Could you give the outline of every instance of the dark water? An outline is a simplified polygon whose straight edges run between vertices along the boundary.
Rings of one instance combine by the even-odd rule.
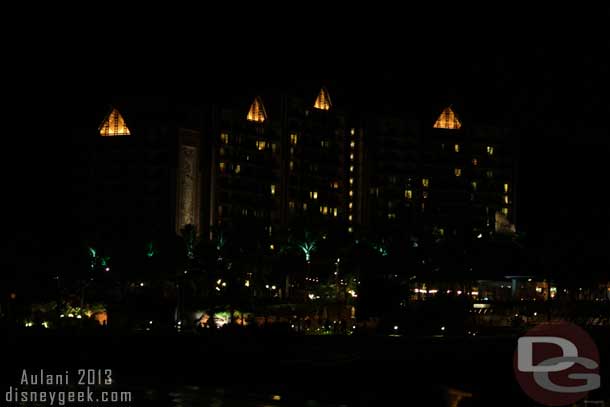
[[[472,394],[457,406],[536,406],[521,390],[514,377],[512,360],[517,338],[512,336],[467,338],[323,337],[262,337],[220,336],[214,337],[146,335],[72,335],[43,334],[7,337],[2,367],[3,385],[15,384],[20,368],[64,369],[87,368],[112,368],[114,377],[113,390],[131,391],[133,395],[133,403],[114,405],[147,406],[320,406],[449,406],[451,402],[450,388]],[[591,396],[591,400],[609,399],[608,347],[608,337],[606,333],[596,338],[601,354],[602,389]]]

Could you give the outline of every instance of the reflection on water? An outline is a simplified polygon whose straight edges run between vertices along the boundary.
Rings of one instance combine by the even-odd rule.
[[[317,400],[307,395],[297,393],[293,394],[261,393],[255,391],[230,389],[218,387],[181,386],[172,391],[160,391],[147,390],[143,406],[203,407],[294,407],[345,407],[379,405],[388,405],[386,400],[379,399],[380,394],[364,392],[360,394],[354,394],[340,401],[327,401],[322,394]],[[403,398],[399,404],[416,406],[430,405],[442,407],[447,406],[455,407],[461,405],[458,400],[471,395],[460,392],[449,392],[440,389],[436,394],[429,394],[425,397],[426,403],[421,405],[421,400],[414,400],[411,396],[407,400]],[[457,395],[461,397],[450,397]]]

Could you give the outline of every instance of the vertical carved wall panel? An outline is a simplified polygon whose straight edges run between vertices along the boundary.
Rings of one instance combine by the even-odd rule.
[[[186,224],[194,224],[198,229],[198,200],[198,153],[196,147],[187,145],[181,145],[180,150],[180,155],[178,173],[178,203],[177,207],[178,211],[177,222],[177,231],[180,231]]]

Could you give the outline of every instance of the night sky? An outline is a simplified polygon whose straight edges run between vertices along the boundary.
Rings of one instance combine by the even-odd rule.
[[[75,169],[70,160],[72,128],[93,116],[91,110],[119,98],[151,100],[161,107],[184,101],[195,102],[248,94],[251,90],[271,88],[288,89],[319,83],[327,84],[336,105],[344,99],[369,111],[415,111],[456,102],[480,119],[517,128],[522,140],[518,228],[531,234],[531,246],[541,246],[553,240],[577,242],[581,254],[587,246],[608,247],[610,216],[606,193],[610,132],[610,106],[608,89],[610,44],[599,23],[608,20],[608,10],[567,10],[560,16],[527,13],[498,9],[490,10],[483,26],[474,25],[450,13],[421,28],[414,27],[419,18],[415,12],[403,11],[399,20],[389,9],[353,16],[349,13],[337,20],[334,15],[310,20],[307,12],[301,24],[262,20],[241,27],[226,14],[202,17],[202,28],[179,29],[170,36],[167,28],[132,30],[128,34],[108,29],[89,43],[81,44],[78,30],[67,30],[49,38],[42,36],[31,48],[17,50],[15,70],[34,69],[34,74],[15,73],[23,90],[12,100],[18,111],[20,130],[19,148],[28,148],[34,139],[41,148],[36,150],[17,187],[20,198],[19,209],[27,214],[17,238],[18,247],[31,240],[42,240],[50,246],[61,244],[61,236],[72,233],[71,202],[70,175]],[[540,17],[555,26],[535,35],[525,30],[524,25],[538,22]],[[294,17],[294,12],[285,11],[285,21]],[[494,28],[499,20],[507,22]],[[35,180],[34,188],[26,180]]]

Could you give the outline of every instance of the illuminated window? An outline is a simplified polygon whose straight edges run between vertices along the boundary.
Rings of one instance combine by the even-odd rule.
[[[412,199],[413,194],[412,190],[407,189],[409,190],[405,190],[405,198],[410,200],[411,199]]]
[[[349,184],[352,185],[353,185],[354,181],[354,178],[349,178]]]
[[[327,215],[328,213],[328,207],[326,206],[325,205],[322,209],[322,213],[323,215]]]
[[[388,219],[394,219],[396,218],[396,214],[394,213],[388,213]]]
[[[256,146],[259,151],[264,150],[266,146],[266,142],[263,140],[257,140],[256,142]]]
[[[330,97],[326,88],[322,87],[314,103],[314,108],[322,110],[330,110],[331,106],[332,106],[331,102]]]
[[[333,208],[333,216],[336,217],[338,216],[338,210],[337,208]]]
[[[304,202],[303,205],[303,210],[307,210],[307,203]]]
[[[290,142],[292,145],[296,145],[298,140],[298,135],[295,133],[291,133],[290,136]]]
[[[292,161],[289,162],[289,168],[291,172],[294,168],[294,162]]]
[[[460,146],[459,144],[455,144],[454,146],[454,150],[457,154],[460,150]]]
[[[227,144],[229,143],[229,134],[227,133],[221,133],[220,138],[222,143]]]
[[[310,191],[310,198],[315,199],[313,200],[317,200],[318,198],[318,192],[316,191]]]
[[[508,205],[509,203],[509,199],[508,195],[504,195],[503,200],[504,203]]]
[[[475,181],[471,182],[471,183],[473,190],[475,190],[476,192],[477,188],[477,183],[478,182]]]
[[[276,189],[276,188],[275,184],[271,184],[270,187],[270,191],[272,195],[275,195]]]
[[[351,202],[349,202],[348,207],[350,209],[354,208],[353,207],[353,203]]]
[[[504,192],[507,193],[508,193],[509,188],[509,184],[508,183],[504,183]]]
[[[355,171],[354,170],[354,166],[352,165],[350,165],[349,170],[351,172]]]
[[[349,226],[351,227],[348,227],[348,233],[352,233],[353,231],[353,227]]]
[[[429,187],[429,179],[427,178],[423,178],[422,180],[422,184],[425,188]]]
[[[354,192],[352,191],[354,190],[349,190],[349,196],[352,197],[353,197]]]
[[[220,162],[219,165],[219,169],[221,173],[224,173],[226,166],[225,162]]]
[[[354,154],[352,153],[350,153],[350,157],[349,155],[350,160],[354,160]]]
[[[427,199],[429,195],[430,194],[426,191],[424,191],[422,195],[424,199]]]
[[[486,149],[488,155],[492,156],[494,153],[494,147],[492,146],[487,146]]]
[[[488,170],[487,172],[486,170],[486,175],[488,178],[492,178],[493,176],[493,172],[492,170]]]
[[[239,165],[238,163],[235,167],[235,173],[238,174],[240,173],[241,169],[240,163]]]
[[[322,140],[321,142],[321,146],[324,148],[329,148],[329,141],[327,140]]]
[[[459,168],[455,168],[454,171],[454,173],[456,177],[460,177],[462,174],[462,170]]]
[[[126,124],[124,119],[117,109],[113,108],[111,111],[103,121],[99,128],[99,132],[101,136],[127,136],[131,134],[129,129]]]
[[[276,153],[277,149],[277,145],[276,143],[272,143],[271,148],[272,148],[272,152],[275,153]]]
[[[350,133],[353,137],[355,134],[355,130],[353,127],[350,131]]]
[[[461,129],[461,124],[455,113],[450,107],[446,107],[442,112],[435,123],[433,127],[435,128],[450,129]]]
[[[290,147],[290,155],[292,156],[294,153],[294,147]]]
[[[478,160],[477,158],[473,158],[472,161],[473,166],[477,166],[478,164]]]
[[[506,216],[508,216],[508,209],[507,207],[503,207],[502,210],[502,214]]]
[[[262,123],[267,119],[267,115],[263,104],[261,99],[257,95],[251,105],[247,116],[247,120],[250,121]]]
[[[219,150],[219,154],[220,156],[224,156],[225,151],[223,147],[222,146]]]
[[[353,219],[353,215],[349,214],[351,215],[348,215],[348,221],[350,221],[350,223]]]
[[[331,183],[331,187],[334,189],[338,189],[339,188],[339,184],[336,180],[335,182]]]
[[[351,141],[350,143],[350,147],[353,148],[355,148],[355,141]]]
[[[289,201],[288,205],[289,207],[289,209],[294,209],[295,207],[295,202],[293,201]]]

